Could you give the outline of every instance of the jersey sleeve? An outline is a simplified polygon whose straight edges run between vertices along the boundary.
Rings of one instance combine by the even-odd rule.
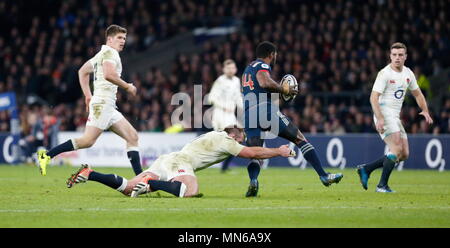
[[[219,87],[219,77],[213,84],[213,85],[208,96],[208,100],[209,104],[215,104],[217,102],[219,91],[218,93]]]
[[[415,90],[419,88],[416,78],[413,72],[411,70],[410,72],[410,82],[408,86],[408,88],[410,91]]]
[[[92,58],[87,61],[93,66],[91,67],[95,67],[95,62],[96,64],[95,57]]]
[[[387,80],[384,71],[380,71],[378,74],[372,89],[372,91],[375,91],[382,94],[383,93],[384,93],[385,88],[387,84]]]
[[[237,156],[242,150],[245,146],[244,146],[240,144],[235,140],[227,135],[221,135],[222,138],[221,139],[220,145],[221,145],[223,151],[234,156]]]
[[[264,63],[261,63],[257,65],[256,73],[258,73],[260,71],[267,71],[269,73],[271,72],[271,68],[268,64]]]
[[[102,60],[102,64],[106,61],[114,63],[114,65],[117,65],[116,57],[112,50],[108,50],[110,49],[106,50],[103,54]]]

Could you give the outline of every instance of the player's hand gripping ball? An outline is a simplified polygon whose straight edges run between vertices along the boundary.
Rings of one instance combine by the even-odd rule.
[[[282,94],[282,98],[287,102],[295,98],[298,92],[298,84],[296,79],[293,75],[289,74],[286,74],[282,79],[280,82],[280,84],[284,87],[288,87],[283,85],[287,84],[288,85],[290,90],[288,91],[290,92],[294,91],[296,93]]]

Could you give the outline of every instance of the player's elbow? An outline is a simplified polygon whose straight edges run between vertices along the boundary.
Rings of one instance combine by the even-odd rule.
[[[114,77],[113,73],[105,72],[104,71],[104,76],[105,80],[109,81],[113,81],[115,77]]]
[[[90,72],[87,72],[83,67],[78,70],[78,74],[80,78],[85,77],[90,74],[88,73]]]

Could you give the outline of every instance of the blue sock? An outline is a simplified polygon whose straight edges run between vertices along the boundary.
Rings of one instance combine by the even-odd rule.
[[[89,175],[88,180],[93,181],[95,181],[103,184],[117,190],[122,191],[125,189],[120,190],[120,187],[123,186],[124,179],[127,183],[126,179],[123,178],[114,174],[103,174],[98,172],[92,171]]]
[[[376,186],[378,187],[382,187],[387,186],[389,178],[391,173],[394,168],[397,161],[397,157],[393,154],[389,154],[384,157],[382,174],[378,185]]]
[[[72,140],[69,140],[53,148],[49,151],[48,150],[47,155],[51,157],[52,158],[58,155],[58,154],[66,152],[75,150],[74,146],[73,145]]]
[[[377,160],[370,163],[368,163],[364,165],[364,169],[366,170],[367,174],[369,174],[370,175],[375,169],[383,167],[383,163],[385,158],[385,155]]]
[[[257,180],[258,177],[260,172],[260,165],[259,161],[255,160],[251,160],[247,167],[248,172],[250,180]]]
[[[314,148],[309,142],[303,141],[301,143],[297,145],[302,153],[304,158],[309,162],[315,170],[319,176],[327,176],[327,174],[323,169],[320,161],[316,153]]]
[[[180,192],[182,183],[178,181],[169,182],[165,181],[153,180],[149,180],[148,183],[152,192],[154,191],[161,190],[169,193],[174,195],[178,197],[180,197]]]
[[[129,150],[127,153],[127,155],[129,159],[132,166],[133,170],[136,176],[142,172],[142,169],[140,161],[140,156],[138,151],[134,150]]]

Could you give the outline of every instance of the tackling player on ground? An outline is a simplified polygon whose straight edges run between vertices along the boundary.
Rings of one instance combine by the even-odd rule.
[[[122,70],[122,66],[119,52],[123,50],[125,44],[127,31],[126,29],[117,25],[111,25],[106,30],[106,45],[102,46],[100,51],[92,58],[82,65],[78,73],[81,88],[85,97],[86,110],[89,114],[84,133],[82,137],[69,140],[53,148],[48,152],[44,150],[38,151],[39,168],[42,175],[46,175],[46,169],[52,158],[61,153],[91,147],[103,131],[108,129],[115,133],[126,140],[127,154],[136,175],[142,172],[138,147],[138,135],[136,130],[132,126],[116,108],[116,95],[118,87],[124,89],[132,96],[136,96],[136,87],[132,84],[126,82],[120,78]],[[94,73],[94,95],[92,96],[89,84],[89,74]]]
[[[247,145],[251,147],[257,146],[262,147],[264,142],[263,137],[263,132],[270,130],[273,134],[286,139],[292,142],[298,146],[304,157],[313,167],[319,176],[322,183],[327,186],[333,183],[338,183],[343,177],[342,173],[332,174],[325,172],[317,155],[314,148],[306,139],[299,129],[293,125],[291,121],[284,115],[279,110],[272,102],[271,93],[280,93],[286,95],[296,95],[298,92],[286,83],[279,84],[273,80],[270,76],[271,69],[270,64],[276,61],[277,52],[276,45],[266,41],[259,44],[256,49],[256,53],[257,59],[249,64],[244,71],[242,78],[242,85],[244,97],[244,114],[245,118],[244,125],[247,138]],[[259,174],[262,163],[260,159],[254,159],[249,162],[247,169],[250,179],[250,185],[246,194],[247,198],[257,196],[259,185],[257,178]],[[262,125],[265,120],[270,121],[270,126]]]
[[[67,184],[69,188],[78,183],[85,182],[89,180],[99,182],[116,190],[128,196],[135,197],[141,194],[161,190],[172,194],[178,197],[190,197],[198,194],[198,183],[194,172],[207,168],[226,159],[230,156],[238,156],[244,158],[263,159],[278,156],[288,157],[295,156],[295,152],[290,149],[287,145],[283,145],[278,148],[246,147],[240,144],[244,139],[244,134],[241,128],[234,127],[224,128],[224,131],[212,131],[198,137],[194,140],[183,147],[181,151],[160,156],[149,168],[129,181],[122,177],[112,174],[104,174],[94,171],[87,165],[83,165],[78,172],[74,174],[68,179]]]
[[[237,70],[235,62],[230,59],[228,59],[223,62],[223,75],[219,76],[214,83],[209,94],[208,101],[213,105],[212,120],[212,126],[215,131],[222,131],[225,127],[232,126],[240,126],[235,114],[236,109],[238,113],[242,113],[242,103],[243,105],[241,87],[239,78],[235,76]],[[232,158],[231,156],[230,158],[224,161],[222,165],[221,171],[225,173]]]
[[[396,163],[406,160],[409,155],[409,146],[406,132],[400,120],[400,113],[406,92],[409,88],[418,105],[423,110],[419,114],[423,116],[428,124],[432,124],[433,121],[429,113],[426,100],[418,85],[414,74],[408,67],[404,66],[405,61],[407,57],[407,47],[402,43],[393,43],[390,49],[390,60],[392,61],[379,72],[375,81],[370,98],[370,102],[374,113],[374,120],[376,128],[380,136],[389,148],[388,154],[371,163],[359,165],[357,171],[363,188],[367,190],[369,176],[375,169],[383,167],[381,177],[375,192],[389,193],[394,192],[388,185],[388,181],[391,173]]]

